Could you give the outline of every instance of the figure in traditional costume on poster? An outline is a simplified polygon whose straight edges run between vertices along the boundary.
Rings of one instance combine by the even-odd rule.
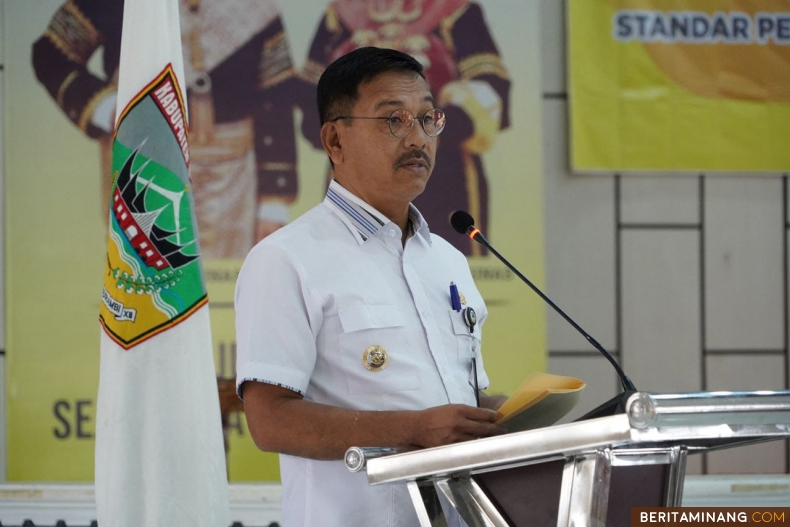
[[[458,236],[449,225],[449,216],[456,210],[468,210],[477,221],[476,226],[489,233],[489,188],[481,155],[492,147],[498,133],[509,126],[509,101],[510,81],[479,4],[465,0],[335,0],[329,4],[313,38],[307,62],[301,75],[310,86],[315,86],[325,67],[339,57],[359,47],[372,46],[398,49],[415,57],[423,64],[432,91],[437,98],[436,105],[446,111],[448,124],[442,136],[431,183],[415,203],[423,213],[432,231],[444,237],[467,255],[479,254],[481,247],[465,237]],[[314,90],[306,90],[302,131],[315,147],[320,148],[318,118],[314,105]]]
[[[255,242],[288,222],[290,206],[297,194],[296,155],[292,96],[295,74],[278,5],[272,0],[180,0],[180,15],[190,119],[190,169],[199,226],[199,241],[204,259],[243,258]],[[111,180],[110,147],[115,115],[115,98],[120,48],[123,0],[105,1],[69,0],[58,9],[44,33],[33,47],[33,64],[37,77],[64,112],[86,134],[102,145],[102,198],[107,208]],[[101,66],[103,77],[93,73],[87,65],[99,48],[103,51]]]

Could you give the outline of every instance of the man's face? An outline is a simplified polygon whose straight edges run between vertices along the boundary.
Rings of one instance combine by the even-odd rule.
[[[418,120],[434,105],[426,80],[412,72],[387,72],[358,87],[358,99],[349,115],[364,117],[388,117],[396,109],[407,109],[416,117],[413,129],[406,138],[398,138],[393,135],[386,120],[356,119],[336,122],[340,148],[332,158],[335,163],[335,173],[338,180],[347,188],[381,211],[386,213],[387,207],[396,204],[400,206],[412,201],[423,192],[433,168],[435,157],[437,138],[426,135]]]

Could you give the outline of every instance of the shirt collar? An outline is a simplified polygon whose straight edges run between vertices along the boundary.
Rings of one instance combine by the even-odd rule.
[[[360,244],[364,243],[371,237],[377,234],[382,227],[392,222],[385,216],[363,200],[353,194],[333,179],[330,183],[324,202],[328,206],[344,221]],[[409,207],[410,227],[413,235],[420,234],[431,244],[430,232],[427,223],[417,208],[410,202]]]

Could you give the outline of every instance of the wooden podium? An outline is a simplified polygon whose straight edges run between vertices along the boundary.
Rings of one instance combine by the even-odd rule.
[[[470,527],[540,526],[615,526],[630,525],[630,507],[681,506],[687,455],[790,437],[790,391],[712,392],[669,394],[634,393],[627,401],[626,413],[407,453],[392,453],[392,449],[352,447],[346,454],[346,464],[350,471],[366,470],[369,484],[406,483],[422,527],[445,527],[446,521],[437,497],[442,494]]]

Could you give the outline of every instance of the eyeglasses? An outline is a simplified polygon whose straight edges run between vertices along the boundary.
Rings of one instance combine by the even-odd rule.
[[[414,127],[415,121],[419,121],[426,135],[433,137],[438,136],[444,129],[446,122],[446,114],[441,110],[435,108],[425,112],[422,116],[418,117],[408,110],[404,109],[398,109],[394,111],[387,117],[370,117],[348,116],[339,116],[329,121],[332,122],[343,119],[365,119],[384,120],[388,122],[391,133],[397,138],[405,138],[410,134]]]

